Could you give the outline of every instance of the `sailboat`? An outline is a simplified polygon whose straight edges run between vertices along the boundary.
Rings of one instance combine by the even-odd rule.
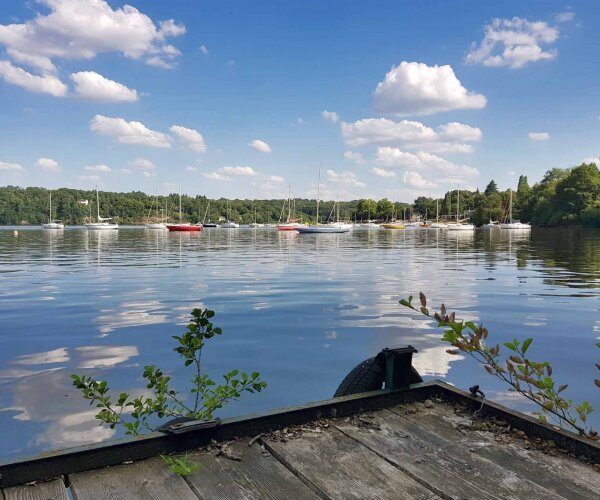
[[[456,223],[447,225],[447,229],[454,231],[457,230],[474,230],[475,226],[469,223],[461,222],[459,218],[460,191],[457,188],[457,206],[456,219]]]
[[[193,225],[189,222],[185,223],[182,220],[182,215],[181,192],[181,184],[179,187],[179,223],[166,224],[167,229],[170,231],[177,231],[194,232],[201,231],[203,227],[201,224],[197,224]]]
[[[157,195],[155,195],[152,203],[147,217],[147,221],[144,225],[145,229],[151,229],[166,230],[166,224],[162,221],[164,221],[164,212],[162,217],[159,217],[159,206],[158,199]],[[156,216],[153,222],[150,216],[154,203],[156,203]]]
[[[110,217],[105,218],[100,216],[99,209],[99,196],[98,187],[96,187],[97,209],[97,222],[92,222],[84,223],[84,227],[88,230],[114,230],[119,228],[118,223],[107,222],[113,219]]]
[[[202,224],[203,228],[215,228],[219,227],[217,223],[211,222],[206,222],[206,219],[209,212],[210,204],[210,200],[208,200],[207,208],[206,209],[203,220]]]
[[[239,228],[239,224],[230,220],[229,200],[227,200],[227,222],[221,225],[222,228],[231,229]]]
[[[291,185],[289,185],[289,190],[287,203],[288,205],[288,213],[286,222],[277,224],[276,228],[280,231],[293,231],[299,228],[307,226],[301,222],[300,223],[301,219],[293,219],[292,216],[291,186]],[[284,202],[284,206],[282,212],[282,216],[285,209],[285,200]]]
[[[301,234],[316,233],[345,233],[349,231],[349,228],[347,226],[338,224],[327,224],[323,225],[319,224],[319,216],[320,194],[320,186],[321,170],[319,169],[318,183],[317,188],[317,200],[316,223],[315,225],[310,225],[296,228],[296,231]],[[338,211],[338,219],[339,217],[339,209]]]
[[[49,194],[49,217],[48,222],[41,225],[43,229],[52,230],[57,230],[64,229],[64,225],[61,220],[52,220],[52,191]]]
[[[512,217],[512,189],[509,189],[509,195],[510,199],[509,204],[509,222],[505,223],[502,223],[498,226],[502,229],[512,229],[529,230],[531,229],[531,225],[527,223],[523,223],[519,221],[514,221]]]
[[[440,223],[439,220],[439,201],[440,200],[436,199],[436,221],[433,223],[431,223],[430,228],[435,229],[444,229],[448,227],[448,225],[444,223]]]
[[[381,228],[391,230],[401,230],[406,229],[407,225],[402,221],[397,221],[396,210],[396,205],[397,204],[393,203],[392,216],[392,220],[388,222],[381,224]]]

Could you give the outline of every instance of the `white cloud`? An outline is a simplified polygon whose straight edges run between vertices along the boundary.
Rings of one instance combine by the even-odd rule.
[[[188,172],[195,172],[197,171],[197,167],[191,166],[187,166],[185,170]]]
[[[353,172],[345,171],[339,172],[339,173],[332,170],[327,170],[326,174],[329,181],[337,183],[344,184],[354,187],[365,187],[366,184],[358,180],[356,176]]]
[[[278,184],[284,183],[285,181],[285,180],[282,176],[272,175],[271,175],[267,177],[268,182],[269,181]]]
[[[348,160],[352,161],[358,164],[362,164],[365,162],[364,158],[361,153],[350,151],[345,151],[343,154],[344,158]]]
[[[480,174],[476,168],[465,165],[458,165],[450,161],[436,155],[426,152],[421,151],[414,153],[404,152],[397,148],[387,147],[378,147],[376,155],[376,162],[389,168],[405,168],[415,170],[434,171],[438,173],[453,176],[474,176]]]
[[[202,175],[206,178],[211,180],[222,181],[232,181],[233,179],[222,174],[217,172],[204,172]]]
[[[559,38],[559,30],[542,21],[531,22],[519,17],[515,17],[511,19],[493,19],[491,23],[484,27],[484,38],[478,45],[473,43],[466,57],[466,63],[479,64],[494,67],[504,66],[515,69],[523,67],[528,64],[542,60],[553,60],[557,54],[556,49],[543,50],[542,46],[554,43]]]
[[[529,132],[528,137],[532,140],[539,141],[543,141],[547,140],[551,137],[548,133],[544,132]]]
[[[598,166],[600,166],[600,157],[587,157],[582,160],[582,163],[589,164],[593,163],[597,165]]]
[[[62,97],[67,94],[68,88],[59,78],[51,74],[35,75],[15,66],[11,62],[4,60],[0,60],[0,76],[8,83],[19,86],[29,91],[37,93],[46,93],[58,97]]]
[[[219,169],[218,168],[218,172],[228,175],[241,176],[254,176],[258,173],[251,167],[247,166],[226,166]]]
[[[272,151],[270,145],[265,142],[261,140],[256,139],[249,143],[249,146],[258,151],[264,153],[269,153]]]
[[[177,24],[172,20],[161,21],[158,26],[147,16],[134,7],[127,5],[113,10],[106,0],[39,0],[50,12],[36,14],[33,18],[21,24],[0,25],[0,43],[6,47],[8,53],[14,60],[43,71],[53,70],[52,58],[92,60],[97,54],[115,52],[121,53],[125,58],[138,59],[144,58],[164,61],[165,64],[171,64],[180,53],[176,48],[166,42],[167,38],[179,36],[185,33],[185,27]]]
[[[330,111],[322,111],[321,116],[322,114],[323,119],[330,121],[334,123],[338,123],[340,120],[338,113]]]
[[[152,172],[146,171],[144,171],[143,174],[144,177],[152,177],[156,176],[156,174]]]
[[[148,146],[160,148],[171,148],[171,143],[170,138],[165,134],[149,129],[141,123],[136,121],[127,121],[122,118],[112,118],[101,115],[97,115],[90,121],[90,128],[93,132],[110,137],[123,144]]]
[[[486,104],[486,98],[482,94],[470,93],[459,81],[450,65],[437,66],[429,66],[423,63],[402,61],[399,65],[394,67],[385,75],[385,79],[377,85],[374,95],[374,101],[375,109],[380,112],[403,116],[412,115],[427,115],[439,112],[461,109],[474,109],[483,108]]]
[[[1,170],[8,171],[21,172],[25,169],[19,164],[0,161],[0,172]]]
[[[390,178],[396,177],[396,173],[394,171],[386,170],[381,168],[375,167],[374,167],[369,170],[373,173],[373,174],[379,177]]]
[[[80,180],[88,182],[96,182],[100,180],[100,177],[97,175],[79,175],[78,178]]]
[[[125,175],[129,175],[133,173],[132,172],[130,169],[124,168],[122,168],[118,171],[121,173]]]
[[[404,147],[411,150],[417,149],[440,153],[469,153],[473,151],[472,145],[464,143],[480,141],[482,135],[481,130],[475,127],[453,122],[440,126],[435,130],[417,121],[403,120],[399,122],[384,118],[368,118],[351,123],[341,122],[342,137],[347,144],[354,147],[375,144],[392,144]]]
[[[571,21],[575,19],[575,13],[570,11],[564,11],[566,12],[557,13],[554,17],[557,22],[567,22]]]
[[[185,147],[197,153],[206,153],[206,145],[203,136],[196,130],[177,125],[173,125],[169,130],[176,135],[180,143]]]
[[[413,171],[405,172],[403,179],[404,183],[414,188],[419,189],[426,189],[431,188],[436,186],[436,184],[432,182],[426,180],[417,172]]]
[[[209,54],[209,51],[206,45],[202,44],[199,48],[200,52],[201,52],[206,55]]]
[[[104,164],[99,164],[97,165],[89,166],[85,166],[84,168],[85,170],[90,172],[105,173],[111,172],[112,170],[110,167]]]
[[[138,157],[133,160],[129,161],[128,164],[129,166],[138,170],[142,170],[146,171],[155,169],[156,168],[154,164],[154,163],[147,159],[146,158]]]
[[[40,169],[45,172],[49,172],[53,173],[60,172],[61,168],[55,160],[48,158],[41,157],[36,160],[35,165]]]
[[[83,71],[71,74],[70,78],[74,83],[76,94],[80,97],[85,99],[109,102],[134,102],[138,100],[138,94],[135,89],[131,89],[122,84],[107,78],[93,71]]]

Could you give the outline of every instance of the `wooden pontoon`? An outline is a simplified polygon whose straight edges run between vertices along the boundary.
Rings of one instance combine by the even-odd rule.
[[[406,366],[388,368],[386,375],[387,389],[351,395],[265,413],[200,424],[188,423],[173,426],[169,431],[49,453],[23,460],[0,464],[0,499],[79,499],[263,499],[366,499],[431,498],[521,499],[600,498],[600,445],[492,402],[485,402],[438,380],[399,387],[400,371],[406,376]],[[157,454],[188,451],[190,460],[199,463],[199,469],[184,478],[172,473]]]

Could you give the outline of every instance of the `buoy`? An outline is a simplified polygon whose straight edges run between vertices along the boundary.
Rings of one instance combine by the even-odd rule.
[[[13,234],[15,237],[19,235],[19,233],[16,229],[15,231],[14,229]]]

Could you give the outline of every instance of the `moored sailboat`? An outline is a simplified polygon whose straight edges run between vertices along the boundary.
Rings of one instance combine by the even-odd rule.
[[[85,229],[90,230],[115,230],[119,227],[117,223],[111,223],[112,217],[101,217],[99,210],[99,196],[98,187],[96,187],[97,209],[97,221],[84,223]]]
[[[459,230],[462,231],[466,230],[467,231],[471,231],[475,229],[475,225],[465,221],[468,219],[462,219],[464,220],[459,219],[460,192],[457,188],[457,204],[456,219],[456,223],[452,224],[448,224],[447,229],[451,231],[455,231]]]
[[[64,229],[64,225],[61,220],[52,220],[52,193],[50,190],[49,197],[49,217],[48,222],[41,225],[43,229],[50,230],[59,230]]]
[[[292,218],[293,215],[292,212],[291,187],[290,185],[289,190],[287,203],[288,207],[288,213],[286,222],[280,222],[276,226],[277,230],[282,231],[294,231],[298,229],[298,228],[307,227],[306,224],[302,224],[301,219]],[[282,209],[282,216],[285,211],[285,206],[286,202],[284,200],[284,205]],[[282,217],[279,217],[281,221]]]
[[[179,188],[179,223],[166,224],[166,228],[170,231],[177,231],[194,232],[201,231],[203,227],[201,224],[192,224],[188,222],[183,222],[182,219],[181,191],[181,185]]]
[[[531,230],[531,225],[527,223],[523,223],[519,221],[514,221],[512,215],[512,189],[509,189],[509,222],[499,224],[500,229],[510,229],[527,230]]]

